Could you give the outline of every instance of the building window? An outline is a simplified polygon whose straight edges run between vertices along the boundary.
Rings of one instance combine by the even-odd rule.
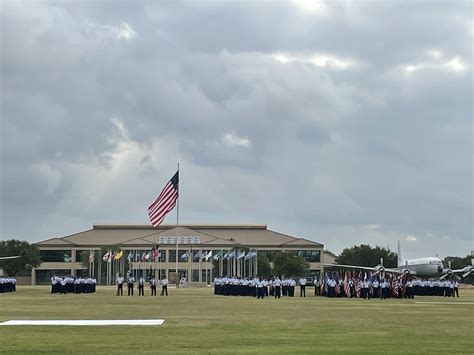
[[[72,256],[71,250],[40,250],[40,257],[42,262],[71,262],[71,254]]]
[[[211,281],[210,276],[210,269],[202,269],[201,272],[201,278],[202,282],[206,282],[207,280],[207,284],[210,284]],[[207,274],[207,279],[206,277]]]
[[[320,251],[318,250],[298,250],[300,251],[296,251],[296,255],[303,257],[307,262],[320,262]]]
[[[199,282],[199,270],[195,270],[197,269],[193,270],[192,271],[192,281],[195,282]]]
[[[161,262],[166,262],[166,250],[159,250],[158,257],[159,257],[158,261]]]
[[[176,262],[176,251],[175,249],[173,250],[169,250],[168,253],[169,258],[168,262]],[[187,258],[183,258],[183,254],[184,256],[187,252],[187,250],[178,250],[179,259],[178,262],[187,262]]]

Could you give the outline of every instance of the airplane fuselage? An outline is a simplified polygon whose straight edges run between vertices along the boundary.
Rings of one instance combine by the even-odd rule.
[[[428,278],[433,277],[438,277],[442,276],[446,272],[443,266],[441,259],[434,257],[425,257],[427,258],[408,259],[398,263],[398,268],[402,271],[407,270],[416,275],[420,277]]]

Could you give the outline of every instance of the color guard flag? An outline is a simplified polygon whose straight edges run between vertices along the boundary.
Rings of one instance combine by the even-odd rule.
[[[94,252],[95,251],[91,250],[89,256],[89,262],[90,264],[94,262]]]
[[[167,213],[171,211],[175,207],[178,196],[179,178],[179,171],[177,171],[171,179],[165,186],[158,197],[148,208],[148,212],[151,224],[155,227],[159,226],[164,219]]]

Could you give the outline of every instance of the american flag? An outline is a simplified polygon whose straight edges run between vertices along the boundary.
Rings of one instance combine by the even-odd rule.
[[[154,227],[159,226],[164,219],[167,213],[171,211],[175,207],[178,196],[179,176],[179,172],[178,170],[165,186],[158,197],[148,208],[148,212],[150,221]]]
[[[361,288],[362,281],[356,280],[355,285],[355,291],[357,298],[360,298],[361,289],[362,287]]]
[[[89,256],[89,262],[90,264],[94,262],[94,251],[91,250]]]
[[[346,297],[350,297],[350,285],[348,280],[348,276],[346,272],[345,274],[344,287],[344,291],[346,295]]]
[[[392,282],[392,294],[394,297],[398,297],[399,292],[398,288],[398,284],[397,279],[396,277],[393,277]]]

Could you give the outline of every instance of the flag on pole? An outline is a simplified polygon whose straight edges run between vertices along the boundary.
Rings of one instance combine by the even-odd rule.
[[[182,259],[180,260],[184,260],[188,258],[188,252],[184,252],[186,253],[182,254],[180,258]]]
[[[121,259],[123,256],[123,250],[121,250],[115,255],[114,259],[117,260]]]
[[[145,254],[144,252],[143,259],[144,261],[148,261],[150,257],[150,253],[148,250]]]
[[[107,262],[111,263],[109,262],[111,262],[114,255],[113,254],[111,250],[109,250],[108,255]]]
[[[349,284],[347,272],[345,273],[344,286],[344,291],[346,295],[346,297],[350,297],[351,294],[350,289],[350,284]]]
[[[133,260],[133,251],[129,251],[127,259],[129,263]]]
[[[244,258],[246,254],[244,250],[238,255],[237,259],[239,259]]]
[[[95,251],[91,250],[89,256],[89,262],[91,265],[94,261],[94,252]]]
[[[208,261],[212,256],[212,251],[209,251],[205,257],[205,260]]]
[[[218,259],[222,258],[223,254],[223,251],[221,250],[217,252],[213,257],[214,260],[220,260]]]
[[[109,252],[107,251],[103,256],[103,261],[108,261],[109,256]]]
[[[148,212],[151,224],[155,227],[159,226],[164,219],[167,213],[171,211],[175,207],[178,196],[179,176],[179,172],[178,170],[165,186],[158,197],[148,208]]]
[[[154,247],[153,250],[153,260],[156,262],[158,258],[159,254],[159,247],[158,245]]]

